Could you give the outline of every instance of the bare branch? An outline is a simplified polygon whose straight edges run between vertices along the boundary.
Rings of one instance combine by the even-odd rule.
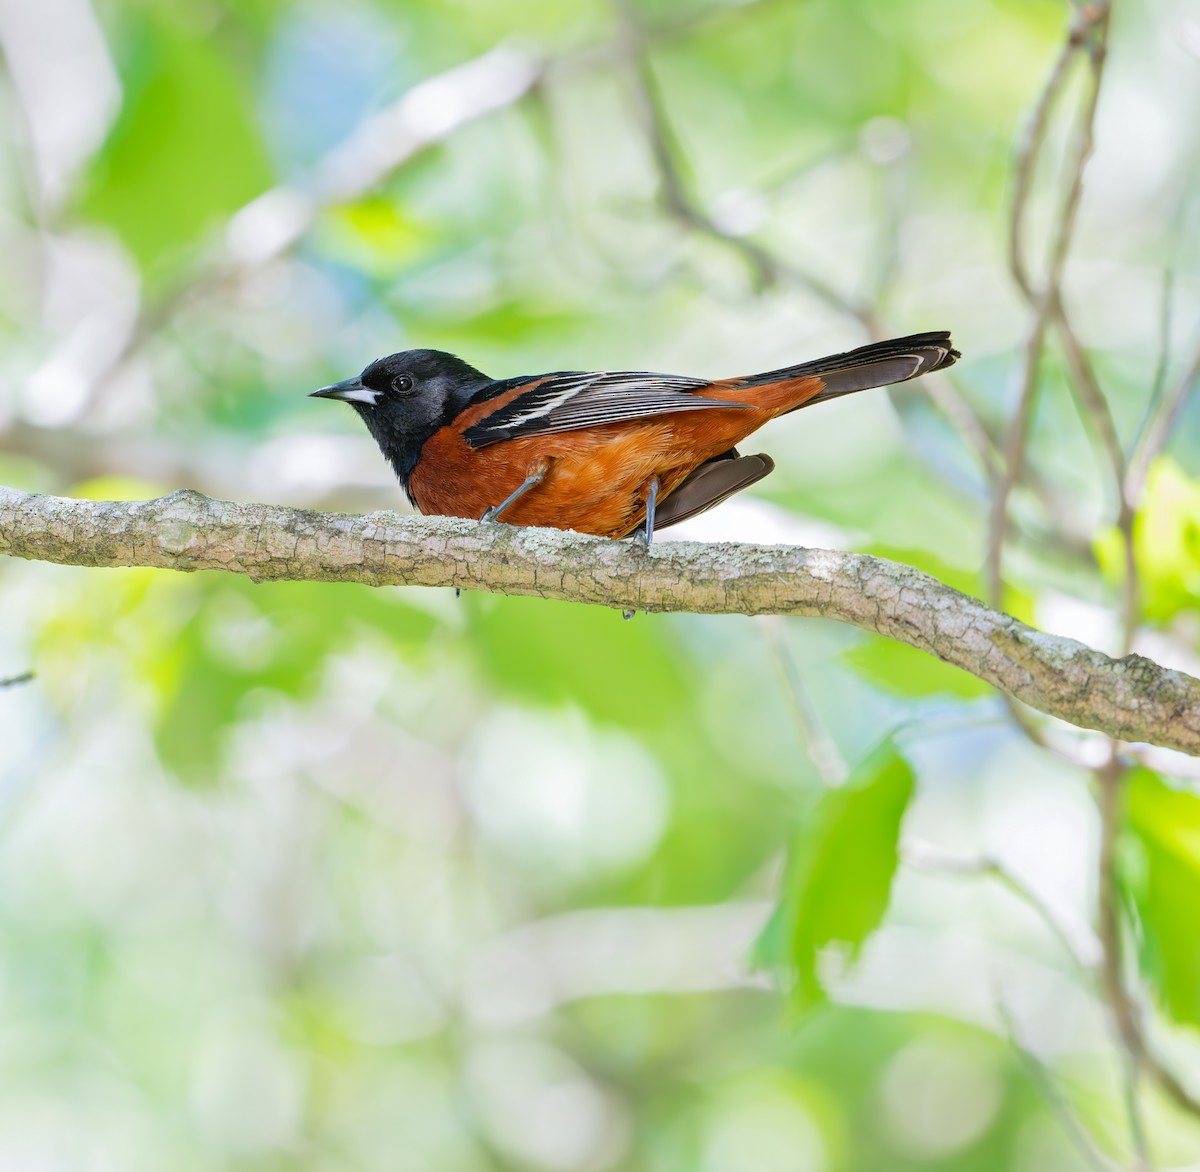
[[[1094,121],[1102,81],[1111,8],[1109,0],[1101,0],[1075,9],[1066,42],[1044,86],[1018,150],[1016,165],[1017,176],[1010,232],[1010,263],[1015,280],[1035,308],[1024,346],[1016,408],[1003,444],[1004,472],[995,485],[987,541],[987,578],[990,601],[998,603],[1002,590],[1002,560],[1010,495],[1022,476],[1030,421],[1035,403],[1039,369],[1047,328],[1061,318],[1061,285],[1082,195],[1083,175],[1094,145]],[[1070,62],[1086,48],[1091,62],[1090,83],[1080,120],[1066,195],[1062,201],[1043,288],[1037,292],[1024,263],[1022,239],[1029,192],[1037,158],[1044,144],[1049,114],[1065,80]]]
[[[8,677],[0,678],[0,689],[18,686],[32,681],[35,677],[34,671],[30,670]]]
[[[1088,1164],[1098,1172],[1121,1172],[1121,1165],[1105,1154],[1058,1085],[1053,1075],[1037,1055],[1022,1042],[1010,1008],[1002,997],[997,997],[997,1004],[1001,1017],[1005,1024],[1010,1044],[1065,1133]]]
[[[1072,378],[1071,385],[1085,425],[1092,424],[1110,465],[1117,503],[1117,529],[1122,542],[1123,567],[1121,611],[1122,652],[1131,650],[1136,631],[1140,590],[1133,535],[1136,496],[1130,495],[1125,457],[1108,401],[1096,377],[1062,302],[1060,291],[1053,309],[1054,322],[1066,355]]]
[[[1017,403],[1006,434],[1002,455],[1003,472],[994,486],[988,526],[985,563],[988,597],[993,605],[999,605],[1003,594],[1002,564],[1004,540],[1007,532],[1009,504],[1012,492],[1021,477],[1037,381],[1038,368],[1047,324],[1047,314],[1039,310],[1030,327],[1024,346]]]
[[[919,385],[935,408],[943,414],[951,426],[964,440],[968,449],[973,452],[988,484],[994,483],[999,475],[999,455],[996,444],[985,426],[953,379],[942,371],[924,376]]]
[[[855,318],[871,333],[877,327],[870,307],[853,303],[822,279],[800,268],[788,264],[752,240],[727,231],[692,198],[677,161],[673,132],[651,71],[637,18],[625,0],[617,0],[622,48],[629,62],[638,111],[659,178],[662,202],[667,212],[685,228],[721,242],[740,253],[760,286],[786,281],[801,287],[835,310]]]
[[[1159,302],[1158,339],[1157,346],[1158,354],[1153,379],[1143,414],[1133,438],[1130,464],[1146,439],[1147,430],[1163,408],[1163,403],[1171,362],[1174,297],[1175,293],[1175,270],[1169,267],[1163,270]]]
[[[295,247],[327,207],[364,196],[416,155],[474,121],[518,101],[543,77],[545,63],[514,47],[501,46],[421,82],[359,125],[350,135],[319,160],[306,184],[275,186],[230,216],[219,248],[177,288],[144,311],[123,346],[104,367],[92,373],[91,397],[94,403],[112,378],[185,304],[236,283],[250,271],[274,261]]]
[[[711,216],[689,190],[681,168],[674,134],[647,57],[644,35],[628,0],[614,0],[620,23],[620,44],[634,82],[634,98],[658,177],[663,207],[685,229],[718,241],[741,254],[759,286],[787,283],[807,292],[837,312],[855,319],[871,339],[881,339],[889,333],[870,302],[857,301],[839,292],[823,278],[783,258],[756,241],[728,231]],[[949,379],[941,374],[922,379],[920,386],[936,409],[940,411],[977,459],[989,483],[998,475],[996,446],[966,398]]]
[[[1037,295],[1025,262],[1024,232],[1028,202],[1036,167],[1047,133],[1050,114],[1064,86],[1070,65],[1081,47],[1072,35],[1064,41],[1018,143],[1015,158],[1015,177],[1009,229],[1009,269],[1019,288],[1029,300],[1035,300]]]
[[[762,620],[769,645],[792,703],[793,711],[810,760],[819,778],[827,787],[835,788],[845,783],[850,771],[834,740],[819,718],[786,640],[786,632],[782,618],[775,616],[764,616]]]
[[[373,585],[438,585],[572,600],[641,611],[804,615],[830,618],[886,635],[936,655],[1035,708],[1079,726],[1200,755],[1200,681],[1132,654],[1118,661],[1068,638],[1042,633],[910,567],[861,554],[781,546],[663,543],[646,552],[638,545],[555,530],[526,529],[441,517],[402,517],[384,512],[359,517],[217,501],[187,490],[145,502],[101,502],[42,496],[0,487],[0,553],[73,565],[158,567],[181,570],[217,569],[246,574],[256,580],[352,581]]]
[[[1163,450],[1191,394],[1200,383],[1200,345],[1196,351],[1182,376],[1168,395],[1163,399],[1159,410],[1148,425],[1142,442],[1138,447],[1130,461],[1125,490],[1128,500],[1139,500],[1152,463]]]
[[[928,842],[910,839],[903,843],[902,852],[903,862],[917,869],[954,876],[988,878],[997,882],[1030,908],[1048,928],[1083,975],[1087,976],[1096,973],[1101,952],[1100,942],[1082,924],[1076,925],[1065,920],[1035,891],[997,859],[987,856],[974,858],[956,855]]]

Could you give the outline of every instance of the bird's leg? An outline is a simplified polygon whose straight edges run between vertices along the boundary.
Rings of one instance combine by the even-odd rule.
[[[642,543],[648,550],[653,541],[656,505],[660,484],[657,476],[652,476],[647,484],[646,516],[644,525],[634,532],[634,541]],[[636,612],[632,608],[622,611],[622,617],[626,620],[631,619]]]
[[[506,498],[496,506],[486,509],[481,517],[482,521],[496,521],[504,511],[533,488],[541,484],[549,469],[551,461],[546,460],[529,472],[523,483]]]
[[[658,476],[652,476],[647,485],[646,514],[644,525],[635,532],[635,540],[642,542],[648,548],[652,544],[654,533],[657,498],[660,486]]]

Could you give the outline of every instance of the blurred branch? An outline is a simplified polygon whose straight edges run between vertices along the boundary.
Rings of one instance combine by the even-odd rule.
[[[504,45],[417,84],[393,103],[369,117],[319,161],[304,191],[284,186],[274,188],[245,206],[230,219],[224,243],[229,260],[240,265],[262,265],[295,246],[325,208],[359,199],[382,184],[396,170],[428,146],[445,139],[465,125],[499,109],[510,106],[526,94],[543,73],[544,63],[526,52]]]
[[[1162,399],[1159,409],[1149,423],[1142,441],[1131,458],[1126,480],[1126,493],[1129,499],[1138,500],[1144,488],[1149,469],[1155,459],[1160,455],[1184,408],[1190,395],[1200,383],[1200,345],[1181,378],[1169,394]]]
[[[1027,299],[1035,300],[1037,296],[1025,261],[1025,234],[1026,212],[1038,158],[1048,130],[1050,114],[1065,84],[1069,68],[1081,46],[1073,35],[1064,42],[1038,97],[1017,145],[1013,199],[1010,215],[1008,262],[1011,274]]]
[[[1052,1073],[1035,1053],[1022,1042],[1011,1010],[1003,997],[997,997],[997,1005],[1014,1051],[1065,1133],[1085,1161],[1098,1172],[1119,1172],[1122,1166],[1104,1153],[1058,1085]]]
[[[0,677],[0,689],[3,689],[20,685],[30,682],[35,678],[35,673],[31,670],[8,677]]]
[[[1142,442],[1146,429],[1159,410],[1165,390],[1169,371],[1172,342],[1173,309],[1175,290],[1175,269],[1168,267],[1163,271],[1159,305],[1158,358],[1145,413],[1136,432],[1133,446],[1135,450]]]
[[[689,193],[678,161],[674,135],[650,68],[638,19],[627,0],[615,0],[620,23],[621,47],[630,67],[638,110],[658,174],[662,200],[666,211],[684,227],[721,242],[740,253],[760,285],[771,285],[785,280],[801,287],[838,312],[854,317],[870,332],[876,332],[877,324],[870,306],[853,303],[822,279],[802,269],[788,264],[752,240],[723,228]]]
[[[250,271],[269,264],[295,247],[328,207],[353,201],[371,192],[409,160],[471,122],[517,102],[542,78],[546,64],[527,52],[508,46],[501,46],[417,84],[392,103],[365,119],[355,130],[319,160],[305,184],[275,186],[230,216],[219,249],[174,291],[144,310],[126,343],[92,379],[92,397],[94,401],[113,375],[186,303],[237,281]]]
[[[855,319],[871,339],[881,339],[889,333],[870,303],[850,299],[820,277],[784,259],[757,242],[721,226],[688,189],[674,132],[654,79],[646,50],[646,37],[628,0],[614,0],[620,27],[620,46],[633,80],[636,105],[658,177],[662,202],[666,212],[684,228],[722,243],[742,255],[758,286],[790,284],[807,292],[835,311]],[[939,375],[922,380],[921,387],[974,454],[989,481],[997,475],[997,459],[994,443],[967,400],[947,377]]]
[[[577,601],[643,611],[801,615],[831,618],[882,634],[936,655],[1033,707],[1078,726],[1200,755],[1200,681],[1134,654],[1115,660],[1068,638],[1042,633],[908,566],[860,554],[782,546],[664,543],[647,552],[635,544],[556,530],[527,529],[442,517],[402,517],[385,512],[354,516],[218,501],[184,490],[147,502],[109,502],[50,497],[0,487],[0,553],[70,565],[158,567],[181,570],[220,569],[264,580],[350,581],[368,584],[446,586]]]
[[[1105,993],[1110,995],[1108,967],[1111,954],[1108,941],[1089,934],[1084,927],[1063,919],[1038,893],[996,859],[986,856],[973,858],[956,855],[924,841],[910,839],[902,845],[902,858],[911,867],[945,875],[994,879],[1033,911],[1053,934],[1089,985],[1101,984]],[[1103,1152],[1037,1057],[1021,1043],[1013,1017],[1003,997],[997,996],[997,1004],[1011,1042],[1063,1128],[1095,1168],[1118,1168]],[[1144,1126],[1136,1090],[1137,1065],[1125,1045],[1120,1046],[1119,1059],[1128,1076],[1124,1081],[1136,1172],[1143,1172],[1150,1167]]]
[[[1120,799],[1124,772],[1114,743],[1107,763],[1093,771],[1099,790],[1099,808],[1101,823],[1101,840],[1097,858],[1098,876],[1098,916],[1102,953],[1101,980],[1115,1033],[1131,1135],[1141,1156],[1146,1152],[1145,1130],[1139,1096],[1139,1082],[1147,1052],[1141,1027],[1139,1009],[1129,994],[1124,981],[1119,882],[1116,857],[1117,837],[1121,818]],[[1139,1172],[1150,1165],[1147,1157],[1139,1161]]]
[[[306,181],[273,187],[231,215],[217,250],[174,289],[144,310],[125,343],[103,368],[92,372],[91,400],[101,394],[114,375],[187,304],[218,291],[295,249],[326,208],[363,198],[426,148],[443,141],[471,122],[514,104],[541,83],[551,70],[605,62],[608,52],[586,49],[558,58],[544,58],[514,45],[502,45],[419,83],[384,108],[371,115],[317,162]],[[760,0],[748,0],[736,5],[718,3],[684,19],[652,28],[653,41],[673,39]]]
[[[1098,968],[1101,952],[1101,943],[1082,926],[1068,923],[1036,892],[998,860],[989,856],[973,858],[954,854],[922,840],[908,839],[902,845],[902,857],[905,863],[920,870],[947,875],[994,880],[1031,909],[1050,930],[1083,975],[1094,974]]]
[[[1017,150],[1015,166],[1016,178],[1010,224],[1009,264],[1015,281],[1035,310],[1024,345],[1018,384],[1017,404],[1003,444],[1003,473],[995,484],[989,523],[986,560],[989,597],[994,604],[1001,598],[1003,546],[1008,522],[1009,500],[1024,471],[1026,445],[1038,386],[1038,375],[1046,334],[1052,321],[1071,335],[1066,347],[1069,359],[1082,357],[1062,308],[1061,287],[1082,194],[1083,174],[1092,151],[1094,121],[1103,74],[1111,6],[1108,0],[1100,0],[1073,10],[1068,37],[1049,74]],[[1033,175],[1046,138],[1051,110],[1065,84],[1070,63],[1086,49],[1091,62],[1090,81],[1070,169],[1067,192],[1063,200],[1050,250],[1044,286],[1037,290],[1026,266],[1023,240]],[[1080,393],[1104,401],[1087,369]],[[1108,416],[1106,403],[1100,415]]]
[[[1064,305],[1062,282],[1080,204],[1084,171],[1093,149],[1095,119],[1106,59],[1112,0],[1075,4],[1068,36],[1048,76],[1017,150],[1010,232],[1009,264],[1012,276],[1034,311],[1024,349],[1017,406],[1004,443],[1005,470],[993,497],[987,552],[989,598],[999,599],[1002,589],[1002,561],[1010,494],[1021,478],[1046,334],[1052,324],[1062,344],[1073,393],[1083,419],[1110,468],[1117,495],[1117,527],[1123,543],[1124,575],[1121,612],[1124,651],[1129,651],[1137,626],[1138,582],[1133,535],[1135,511],[1149,465],[1160,450],[1193,383],[1200,374],[1200,354],[1155,415],[1132,459],[1127,463],[1111,409]],[[1108,763],[1095,770],[1100,799],[1101,839],[1099,854],[1099,935],[1102,953],[1101,984],[1112,1015],[1123,1062],[1126,1101],[1137,1169],[1151,1167],[1138,1090],[1139,1075],[1146,1074],[1185,1110],[1200,1116],[1200,1103],[1148,1048],[1139,1009],[1126,987],[1123,970],[1122,927],[1116,863],[1116,843],[1120,820],[1120,796],[1124,771],[1114,739]],[[1059,211],[1042,286],[1038,288],[1026,265],[1024,239],[1032,181],[1046,140],[1050,114],[1065,85],[1071,63],[1086,51],[1090,66],[1065,193]],[[1163,359],[1169,335],[1169,286],[1164,290]]]
[[[775,660],[791,701],[794,715],[809,758],[821,782],[831,789],[843,784],[849,776],[850,771],[835,742],[821,721],[802,679],[798,666],[786,640],[786,631],[783,619],[777,616],[763,616],[763,622],[769,647]]]

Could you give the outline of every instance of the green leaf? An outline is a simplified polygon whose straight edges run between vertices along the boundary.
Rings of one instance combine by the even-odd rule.
[[[1120,859],[1122,885],[1136,913],[1140,930],[1138,942],[1140,968],[1163,1010],[1178,1023],[1200,1027],[1200,935],[1196,930],[1196,915],[1200,902],[1200,795],[1174,788],[1150,769],[1140,768],[1127,781],[1125,812],[1125,839]]]
[[[897,865],[900,825],[914,788],[914,772],[889,740],[860,765],[844,786],[826,793],[796,834],[790,852],[788,872],[780,902],[755,950],[758,963],[784,972],[797,1008],[804,1009],[823,1001],[826,996],[818,965],[820,954],[830,946],[838,946],[847,965],[855,960],[868,936],[878,927],[885,914]]]
[[[88,219],[110,224],[146,271],[173,253],[196,242],[215,219],[232,212],[271,185],[273,177],[264,143],[253,118],[253,108],[233,70],[218,52],[216,41],[184,33],[169,16],[170,8],[158,6],[130,18],[138,22],[122,72],[126,95],[123,110],[85,185],[79,210]]]

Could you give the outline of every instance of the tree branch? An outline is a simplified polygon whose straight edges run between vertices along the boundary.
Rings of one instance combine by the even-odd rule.
[[[1028,435],[1039,385],[1038,375],[1047,331],[1052,321],[1066,323],[1061,301],[1061,288],[1083,192],[1083,176],[1094,146],[1094,125],[1104,71],[1111,6],[1110,0],[1102,0],[1076,9],[1070,23],[1067,39],[1050,73],[1016,152],[1016,179],[1010,224],[1009,263],[1013,278],[1035,311],[1024,343],[1017,404],[1003,443],[1004,473],[995,483],[989,521],[986,559],[989,600],[998,602],[1003,588],[1002,563],[1010,497],[1023,476]],[[1069,171],[1067,189],[1059,209],[1054,237],[1050,246],[1045,281],[1040,291],[1035,289],[1024,258],[1023,236],[1033,175],[1046,138],[1050,114],[1063,87],[1071,61],[1086,50],[1090,61],[1089,88],[1085,97]]]
[[[442,517],[401,517],[385,511],[361,516],[318,513],[266,505],[221,502],[184,490],[147,502],[100,502],[35,495],[0,487],[0,553],[72,565],[157,567],[186,571],[214,569],[247,574],[255,580],[353,581],[371,585],[449,586],[570,600],[636,610],[821,616],[877,632],[938,656],[1033,707],[1078,726],[1200,755],[1200,681],[1135,655],[1116,660],[1068,638],[1041,633],[910,567],[864,555],[800,547],[667,543],[646,552],[634,544],[555,530],[528,529]]]

